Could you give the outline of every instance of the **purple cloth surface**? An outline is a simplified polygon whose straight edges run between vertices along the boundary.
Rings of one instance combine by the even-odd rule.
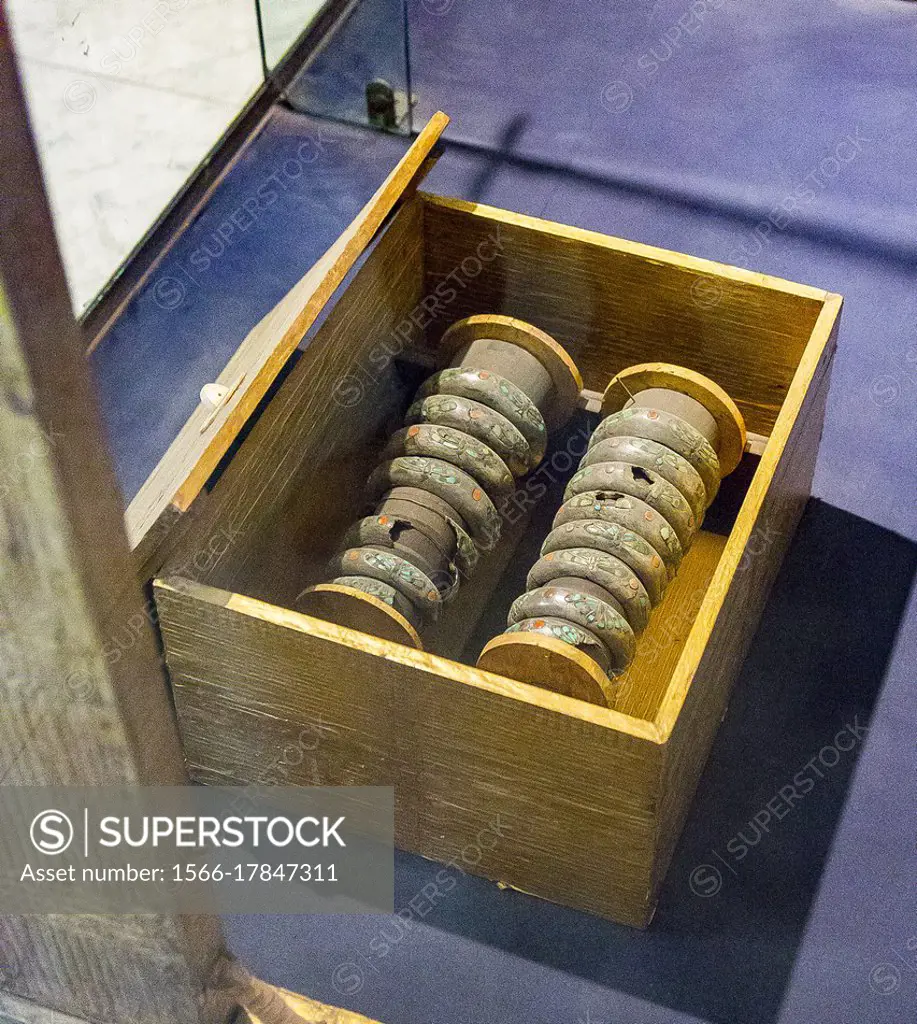
[[[417,123],[439,106],[455,114],[448,136],[501,150],[509,137],[515,154],[597,174],[603,179],[652,187],[716,209],[762,214],[805,185],[814,194],[801,198],[796,217],[855,239],[876,238],[913,252],[917,212],[914,174],[908,157],[917,143],[917,94],[914,87],[917,26],[913,5],[901,0],[792,3],[744,4],[729,0],[661,0],[628,4],[552,4],[507,0],[496,15],[486,4],[457,0],[410,0],[414,87],[419,97]],[[821,166],[850,135],[859,141],[857,151],[843,150],[841,167]]]

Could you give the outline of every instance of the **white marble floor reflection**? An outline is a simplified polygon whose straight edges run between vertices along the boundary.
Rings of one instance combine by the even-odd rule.
[[[108,280],[260,84],[262,75],[254,0],[6,0],[13,24],[14,39],[75,308],[83,309]]]
[[[260,0],[261,14],[267,64],[272,69],[315,18],[325,4],[326,0]]]

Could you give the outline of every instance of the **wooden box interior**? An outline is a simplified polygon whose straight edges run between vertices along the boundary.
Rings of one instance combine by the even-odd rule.
[[[581,408],[508,510],[502,543],[463,584],[438,625],[424,635],[425,650],[473,666],[484,642],[503,629],[509,604],[519,593],[596,420],[595,398],[616,372],[636,362],[665,361],[686,365],[713,378],[730,393],[745,416],[752,442],[738,470],[725,483],[698,537],[641,640],[636,660],[621,681],[617,709],[624,714],[653,722],[664,700],[671,678],[765,444],[822,307],[818,299],[762,285],[753,275],[715,276],[707,263],[684,257],[663,263],[655,250],[594,235],[466,203],[418,195],[402,207],[294,364],[206,497],[205,529],[194,532],[199,550],[185,548],[163,571],[293,610],[304,586],[327,579],[326,564],[350,523],[366,511],[362,490],[389,433],[398,427],[414,388],[432,368],[438,339],[449,324],[472,313],[501,312],[533,322],[562,342],[580,368],[586,388]]]

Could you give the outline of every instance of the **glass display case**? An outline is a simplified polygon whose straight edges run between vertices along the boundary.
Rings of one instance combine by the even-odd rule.
[[[412,106],[408,15],[405,0],[356,0],[343,6],[323,42],[309,58],[286,90],[286,98],[294,109],[301,112],[405,134],[412,132]],[[270,9],[270,0],[261,0],[264,18]]]
[[[58,3],[8,0],[19,73],[23,80],[75,311],[86,316],[170,210],[175,210],[195,179],[213,177],[214,156],[259,96],[275,97],[285,89],[290,105],[303,112],[404,133],[411,129],[406,11],[402,0],[163,0],[155,5],[139,0],[103,4],[69,0]],[[206,191],[210,179],[177,217],[180,226]]]
[[[253,0],[195,2],[168,0],[155,6],[138,0],[114,4],[84,3],[72,0],[57,4],[12,0],[8,3],[20,73],[23,78],[75,309],[86,310],[179,192],[264,80]]]
[[[253,0],[256,4],[265,70],[269,73],[275,69],[294,46],[308,28],[313,25],[323,10],[329,6],[328,0]]]

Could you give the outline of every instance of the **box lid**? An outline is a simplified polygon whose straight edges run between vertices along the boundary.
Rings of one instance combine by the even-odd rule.
[[[330,248],[247,335],[215,381],[204,387],[201,401],[125,511],[125,523],[129,542],[144,579],[152,576],[169,553],[176,526],[193,505],[209,479],[272,384],[351,268],[380,230],[391,213],[424,177],[436,157],[433,151],[450,118],[438,111],[429,121],[383,183]]]

